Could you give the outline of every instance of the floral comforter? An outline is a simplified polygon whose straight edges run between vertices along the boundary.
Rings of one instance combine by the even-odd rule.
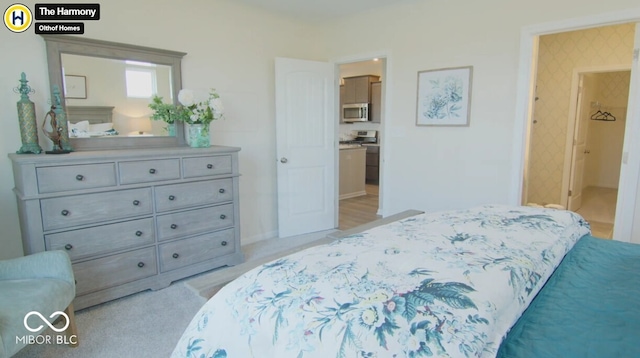
[[[471,209],[418,215],[290,255],[253,269],[227,285],[205,304],[193,319],[176,346],[172,357],[320,357],[410,357],[433,356],[458,357],[495,356],[502,339],[577,240],[590,232],[588,224],[578,215],[567,211],[524,207],[485,206]]]

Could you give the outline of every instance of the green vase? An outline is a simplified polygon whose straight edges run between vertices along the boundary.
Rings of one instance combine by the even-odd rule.
[[[166,131],[167,129],[167,135],[173,137],[177,136],[176,135],[176,124],[174,123],[170,124],[167,124]]]
[[[209,128],[201,124],[193,124],[188,126],[188,143],[190,147],[197,148],[205,148],[210,146]]]

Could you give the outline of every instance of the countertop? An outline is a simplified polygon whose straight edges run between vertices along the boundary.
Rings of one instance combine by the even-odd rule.
[[[340,150],[360,150],[358,149],[366,150],[366,147],[358,144],[340,144],[339,147]]]

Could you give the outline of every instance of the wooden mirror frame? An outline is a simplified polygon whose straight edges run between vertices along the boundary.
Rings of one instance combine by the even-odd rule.
[[[146,62],[170,66],[172,91],[174,103],[177,103],[178,93],[181,88],[181,59],[186,53],[92,39],[67,35],[41,35],[46,43],[46,47],[50,87],[52,92],[55,84],[63,92],[62,54],[69,54],[110,59],[128,60]],[[180,122],[176,122],[176,135],[172,137],[168,136],[148,137],[109,137],[87,138],[70,138],[71,145],[75,151],[98,150],[144,148],[186,146],[184,135],[184,125]],[[63,106],[65,102],[64,93],[61,93]],[[51,93],[51,99],[55,98]]]

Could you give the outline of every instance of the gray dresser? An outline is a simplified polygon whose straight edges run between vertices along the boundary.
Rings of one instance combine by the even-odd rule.
[[[76,309],[80,309],[140,291],[166,287],[173,281],[219,267],[241,263],[243,259],[240,242],[238,195],[238,148],[213,146],[209,148],[174,148],[76,152],[63,155],[8,155],[12,159],[23,244],[25,254],[58,249],[66,250],[72,260],[77,286]]]

